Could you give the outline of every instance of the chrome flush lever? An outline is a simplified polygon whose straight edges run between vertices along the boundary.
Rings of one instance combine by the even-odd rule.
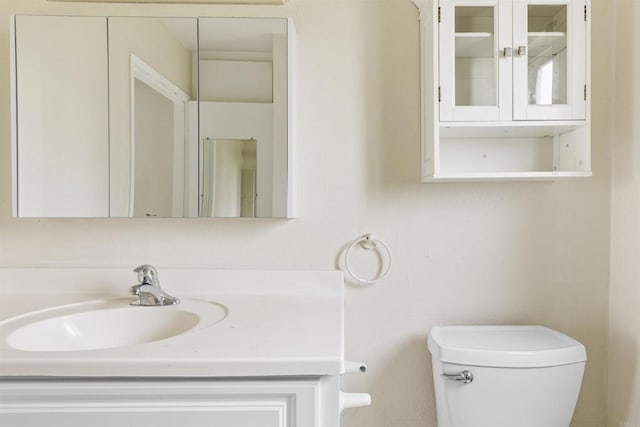
[[[441,376],[449,380],[460,382],[462,382],[466,384],[468,384],[472,382],[474,378],[473,374],[469,371],[468,370],[464,370],[464,371],[456,373],[443,373]]]

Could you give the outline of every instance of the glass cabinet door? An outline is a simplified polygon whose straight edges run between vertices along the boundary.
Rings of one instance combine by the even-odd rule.
[[[488,1],[468,0],[441,0],[439,29],[440,49],[440,121],[480,121],[511,120],[510,102],[511,90],[511,2],[499,0]]]
[[[514,1],[514,120],[554,120],[585,119],[585,110],[586,24],[584,16],[583,2],[572,0],[551,1],[547,0]]]

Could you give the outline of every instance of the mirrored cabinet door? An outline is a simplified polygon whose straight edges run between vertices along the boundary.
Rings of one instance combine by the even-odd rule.
[[[289,165],[289,94],[288,90],[289,72],[288,20],[275,18],[199,18],[199,129],[198,156],[199,174],[198,204],[190,207],[201,216],[228,217],[287,217],[290,170]]]
[[[189,128],[189,104],[197,101],[197,18],[109,17],[109,76],[110,88],[111,169],[110,190],[111,208],[110,217],[188,217],[187,204],[188,186],[198,184],[189,180],[190,167],[186,153],[190,148],[190,138],[197,139],[197,128]]]
[[[480,121],[511,120],[511,112],[511,2],[499,0],[489,1],[461,0],[446,0],[441,2],[439,31],[440,47],[440,121]]]
[[[586,75],[586,11],[584,1],[569,0],[541,1],[532,0],[528,2],[514,2],[514,120],[524,120],[585,119]]]
[[[105,217],[109,215],[109,160],[107,42],[107,19],[102,17],[15,16],[14,69],[15,90],[14,167],[15,215],[23,217]]]

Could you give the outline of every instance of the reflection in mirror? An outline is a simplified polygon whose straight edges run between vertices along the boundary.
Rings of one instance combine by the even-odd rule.
[[[200,18],[199,29],[199,122],[200,152],[205,154],[200,160],[201,176],[199,190],[200,204],[199,215],[222,217],[287,217],[288,171],[288,103],[287,20],[274,18]]]
[[[185,154],[189,147],[190,135],[197,139],[196,132],[190,132],[188,112],[189,103],[197,99],[197,69],[196,65],[197,45],[197,20],[193,18],[164,18],[118,17],[109,19],[110,98],[111,114],[111,216],[156,217],[186,217],[185,201],[188,167]]]
[[[173,131],[174,123],[173,110],[174,106],[172,102],[161,94],[140,80],[135,79],[134,87],[135,99],[135,116],[133,141],[135,149],[132,165],[133,186],[132,190],[133,198],[133,216],[154,216],[169,217],[173,216],[172,208],[174,171],[173,164]]]
[[[256,197],[257,141],[253,139],[245,140],[218,140],[206,138],[203,144],[203,166],[202,171],[203,193],[200,210],[203,216],[230,217],[255,217]]]

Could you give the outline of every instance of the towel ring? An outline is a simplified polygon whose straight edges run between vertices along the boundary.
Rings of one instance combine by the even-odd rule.
[[[351,244],[346,251],[345,256],[345,268],[349,275],[358,282],[365,284],[375,284],[389,273],[392,265],[392,253],[387,245],[372,234],[365,234],[365,235],[351,243]],[[385,269],[377,276],[372,279],[363,279],[356,275],[350,265],[350,257],[352,249],[359,244],[365,249],[369,250],[377,248],[378,245],[384,249],[388,257],[388,263]]]

